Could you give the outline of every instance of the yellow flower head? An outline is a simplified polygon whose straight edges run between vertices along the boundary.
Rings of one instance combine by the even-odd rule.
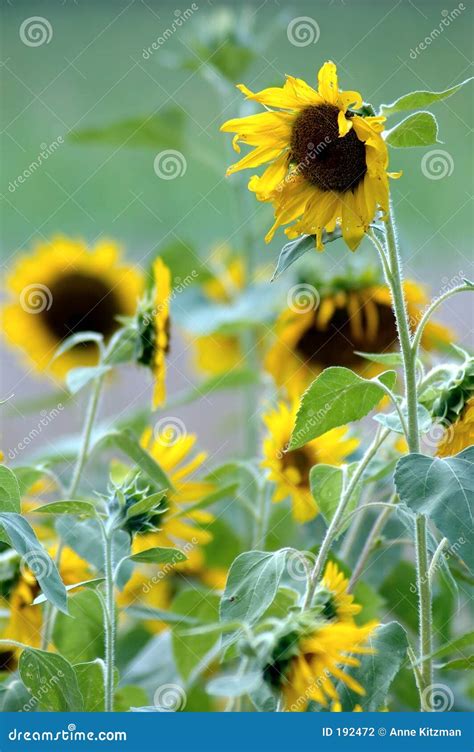
[[[315,517],[318,512],[317,504],[311,493],[309,476],[311,468],[318,463],[339,465],[357,448],[359,441],[355,438],[347,438],[347,427],[336,428],[322,436],[309,442],[303,447],[290,451],[286,451],[294,425],[298,404],[296,400],[291,407],[281,401],[276,409],[272,409],[263,417],[268,432],[263,444],[264,459],[261,465],[269,470],[269,478],[275,485],[274,502],[282,501],[287,498],[291,499],[294,519],[303,523]]]
[[[265,359],[265,368],[273,377],[277,385],[284,388],[290,397],[299,396],[324,369],[331,366],[347,367],[367,377],[375,376],[383,370],[384,366],[372,363],[358,355],[356,351],[371,353],[381,353],[399,350],[395,319],[392,310],[390,294],[386,285],[368,283],[355,286],[351,289],[336,289],[323,292],[317,309],[301,311],[289,308],[280,315],[275,328],[276,338]],[[415,328],[427,299],[422,287],[408,280],[403,284],[411,327]],[[453,335],[449,330],[436,323],[428,322],[422,337],[422,346],[430,350],[450,341]]]
[[[344,671],[344,667],[358,667],[361,661],[355,655],[373,654],[373,649],[366,646],[367,641],[378,623],[374,621],[360,627],[351,622],[347,621],[314,626],[300,635],[296,632],[286,636],[276,647],[273,653],[271,662],[266,668],[264,674],[267,680],[282,692],[286,712],[305,712],[310,701],[314,701],[326,708],[329,701],[338,703],[340,699],[334,681],[339,681],[353,691],[362,696],[366,693],[364,688],[350,675]]]
[[[108,241],[101,241],[90,250],[84,242],[57,236],[49,242],[39,243],[33,251],[18,260],[7,280],[7,288],[15,300],[3,310],[5,334],[9,342],[23,350],[38,371],[48,371],[61,378],[72,367],[94,365],[97,361],[96,344],[81,344],[52,361],[55,351],[64,339],[73,334],[85,331],[99,332],[106,340],[120,327],[117,316],[129,316],[133,314],[143,287],[143,275],[136,269],[121,263],[118,245]]]
[[[388,151],[382,136],[385,118],[358,114],[364,104],[358,91],[340,91],[335,64],[327,61],[318,72],[318,91],[300,79],[288,75],[283,87],[273,87],[254,93],[242,84],[237,87],[246,97],[265,106],[266,112],[227,121],[220,130],[235,133],[232,146],[240,153],[239,141],[255,148],[226,171],[228,175],[242,169],[257,167],[265,163],[269,164],[262,176],[253,175],[248,188],[255,193],[258,200],[272,202],[275,210],[275,222],[265,239],[269,243],[278,227],[293,222],[286,230],[287,237],[294,238],[301,234],[315,234],[317,249],[323,250],[322,230],[333,231],[339,222],[345,241],[355,251],[379,208],[384,216],[388,211]]]
[[[440,457],[447,457],[455,455],[459,453],[464,449],[474,444],[474,397],[471,397],[466,403],[461,413],[455,422],[446,426],[445,431],[438,445],[436,454]]]
[[[335,619],[341,621],[352,621],[354,615],[358,614],[362,608],[359,604],[354,603],[354,596],[348,593],[348,581],[340,571],[334,562],[329,562],[326,567],[321,583],[322,587],[329,592],[329,598],[326,602],[324,608],[324,615],[331,619]]]

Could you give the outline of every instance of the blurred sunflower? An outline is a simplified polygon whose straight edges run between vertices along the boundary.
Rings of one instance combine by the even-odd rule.
[[[448,457],[457,454],[466,448],[474,444],[474,359],[470,358],[458,371],[456,375],[439,394],[434,403],[432,410],[434,416],[445,429],[439,442],[436,453],[440,457]]]
[[[72,367],[94,365],[97,361],[97,351],[94,343],[81,344],[52,361],[54,352],[64,339],[71,335],[84,331],[100,332],[106,341],[121,326],[116,317],[133,315],[143,287],[143,275],[135,268],[121,263],[118,245],[108,241],[101,241],[90,250],[84,242],[58,236],[47,243],[39,243],[34,251],[18,260],[7,280],[7,288],[15,300],[3,309],[5,334],[9,342],[23,349],[38,371],[48,371],[61,378]]]
[[[264,676],[271,685],[282,692],[285,710],[291,712],[306,711],[309,702],[314,701],[326,708],[328,701],[339,702],[339,694],[334,684],[333,678],[361,696],[365,694],[364,688],[351,676],[342,669],[346,666],[355,667],[360,666],[360,660],[354,656],[374,653],[372,649],[365,646],[368,638],[378,623],[374,621],[360,627],[350,621],[318,625],[308,625],[285,635],[277,643],[270,662],[264,670]]]
[[[352,621],[354,616],[360,612],[362,608],[359,604],[354,603],[354,596],[348,593],[348,581],[334,562],[330,561],[327,565],[321,583],[321,587],[326,590],[329,597],[325,599],[323,614],[329,619],[335,619],[339,621]]]
[[[138,304],[137,319],[138,339],[136,357],[136,361],[150,369],[154,378],[153,401],[153,409],[165,402],[166,392],[166,356],[169,350],[170,334],[170,319],[169,312],[171,293],[171,273],[169,268],[159,256],[153,263],[153,292]]]
[[[372,363],[358,355],[356,351],[371,353],[384,353],[398,350],[398,338],[389,289],[386,285],[375,282],[373,278],[366,276],[358,280],[335,280],[320,287],[320,303],[317,308],[300,312],[296,309],[288,308],[280,314],[275,326],[276,338],[266,355],[265,368],[273,377],[277,385],[285,388],[290,397],[299,396],[324,369],[330,366],[342,366],[353,370],[367,377],[375,376],[384,369],[383,365]],[[403,285],[411,327],[414,329],[420,318],[427,299],[424,289],[408,279]],[[452,341],[453,334],[446,328],[436,323],[428,322],[423,332],[422,345],[426,350],[432,350]]]
[[[214,333],[197,337],[192,341],[195,348],[195,364],[198,369],[210,375],[215,375],[227,372],[236,367],[244,359],[240,340],[238,335]],[[246,281],[245,266],[241,257],[231,257],[229,249],[224,247],[218,255],[214,254],[214,265],[216,269],[216,275],[205,282],[202,287],[204,294],[208,300],[223,305],[231,303],[243,289]]]
[[[263,446],[264,459],[261,465],[269,470],[269,479],[276,485],[272,501],[279,502],[287,498],[291,499],[294,519],[302,523],[309,521],[317,515],[318,508],[310,489],[310,469],[318,463],[340,465],[359,445],[359,439],[347,437],[347,427],[335,428],[324,435],[307,443],[303,447],[290,451],[286,451],[295,423],[298,402],[294,400],[292,407],[280,401],[276,409],[271,409],[263,418],[268,430]]]
[[[238,162],[227,169],[228,175],[240,170],[270,163],[261,177],[254,175],[249,182],[249,189],[255,193],[258,200],[273,203],[275,210],[275,222],[265,238],[268,243],[279,226],[295,221],[285,232],[291,239],[303,234],[316,235],[316,248],[323,250],[322,233],[325,228],[329,233],[340,223],[344,239],[351,250],[356,250],[379,208],[384,217],[388,211],[388,176],[396,177],[400,174],[387,173],[388,151],[382,135],[385,117],[364,115],[362,96],[356,91],[339,91],[336,65],[327,61],[318,72],[318,92],[301,79],[288,76],[283,87],[273,87],[254,93],[241,83],[238,87],[247,98],[266,106],[267,112],[227,121],[221,127],[222,131],[235,133],[233,144],[235,151],[240,152],[239,141],[255,148]]]
[[[190,457],[197,439],[195,435],[184,433],[183,435],[170,437],[165,426],[162,430],[154,431],[150,428],[145,431],[141,441],[142,445],[157,462],[168,476],[173,487],[168,491],[162,508],[153,521],[159,529],[155,532],[147,532],[135,536],[132,550],[136,553],[155,546],[173,546],[177,544],[188,544],[187,553],[195,546],[204,545],[212,539],[211,534],[203,527],[213,521],[213,515],[202,509],[186,511],[186,506],[195,504],[214,490],[214,484],[205,480],[194,480],[189,477],[201,468],[207,457],[206,452],[199,452]]]

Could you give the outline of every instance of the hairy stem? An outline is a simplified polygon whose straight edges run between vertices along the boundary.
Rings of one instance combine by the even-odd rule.
[[[115,612],[112,546],[113,531],[108,531],[103,526],[104,562],[105,586],[105,601],[103,610],[104,622],[105,648],[105,668],[104,679],[105,701],[105,712],[113,712],[114,694],[115,641]]]
[[[424,329],[430,318],[434,312],[445,300],[454,295],[461,292],[474,292],[474,287],[468,283],[455,287],[447,291],[432,301],[421,318],[416,330],[416,332],[413,338],[412,347],[415,358],[420,344]]]
[[[354,567],[349,584],[349,591],[353,589],[357,581],[363,572],[377,538],[381,533],[389,517],[393,510],[393,507],[385,507],[374,522],[358,559]],[[396,496],[394,493],[389,503],[394,503]]]

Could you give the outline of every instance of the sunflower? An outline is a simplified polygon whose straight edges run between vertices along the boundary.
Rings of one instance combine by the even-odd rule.
[[[352,621],[354,616],[360,612],[362,608],[359,604],[354,603],[354,596],[348,593],[348,581],[340,571],[335,563],[330,561],[327,565],[321,583],[322,588],[327,591],[329,597],[325,599],[323,614],[330,619],[335,619],[339,621]]]
[[[230,120],[221,126],[222,131],[234,133],[233,146],[240,153],[239,141],[256,148],[227,170],[227,174],[270,163],[261,177],[254,175],[248,185],[259,201],[272,202],[275,210],[275,222],[265,238],[268,243],[279,226],[296,222],[284,231],[291,239],[303,234],[316,235],[317,250],[323,250],[322,233],[325,228],[330,233],[339,222],[345,241],[352,251],[356,250],[379,208],[384,218],[388,211],[388,176],[395,177],[400,175],[387,173],[388,151],[382,136],[385,118],[380,116],[365,116],[362,98],[357,91],[339,91],[336,65],[327,61],[318,72],[318,92],[301,79],[288,76],[283,87],[273,87],[254,93],[241,83],[238,88],[248,98],[268,108],[266,112]]]
[[[437,452],[437,456],[442,457],[447,457],[455,455],[459,453],[464,449],[474,444],[474,397],[471,397],[465,404],[460,415],[456,421],[447,427],[438,445]]]
[[[118,246],[111,241],[101,241],[90,250],[84,242],[58,236],[46,243],[40,243],[30,254],[22,256],[17,262],[7,280],[7,288],[15,300],[3,310],[5,334],[9,342],[23,349],[38,371],[48,370],[58,377],[63,377],[71,367],[94,365],[97,361],[97,349],[94,343],[82,343],[53,361],[54,352],[66,337],[85,331],[99,332],[107,340],[120,326],[116,317],[133,315],[143,287],[143,278],[138,269],[120,263]]]
[[[330,366],[340,366],[349,368],[367,377],[376,376],[385,366],[369,362],[355,352],[382,353],[398,350],[398,338],[389,289],[386,285],[373,283],[373,280],[363,279],[350,282],[337,280],[322,288],[319,305],[316,309],[299,312],[289,308],[280,314],[275,327],[276,338],[265,357],[265,368],[273,377],[277,385],[285,388],[290,397],[299,396],[324,369]],[[416,327],[427,299],[424,288],[409,280],[403,284],[409,318],[412,328]],[[452,340],[452,332],[436,323],[428,322],[423,332],[422,345],[426,350],[433,350]]]
[[[446,385],[441,389],[432,406],[432,414],[444,430],[436,452],[438,457],[448,457],[457,454],[474,443],[474,359],[466,356],[466,360]]]
[[[328,701],[339,702],[339,693],[332,679],[336,680],[361,696],[365,694],[364,688],[350,675],[343,670],[344,666],[355,667],[361,665],[356,655],[372,654],[374,650],[366,646],[366,642],[378,623],[374,621],[360,627],[351,622],[338,622],[327,624],[315,625],[300,632],[296,630],[281,637],[274,650],[271,661],[264,669],[264,676],[267,682],[282,692],[286,711],[306,711],[309,701],[315,701],[324,707],[328,706]]]
[[[311,468],[318,463],[339,465],[357,448],[359,440],[347,437],[347,427],[335,428],[324,435],[307,443],[304,447],[290,451],[286,451],[294,426],[298,404],[295,400],[291,406],[281,401],[275,409],[271,409],[263,418],[268,431],[263,443],[264,460],[261,465],[269,470],[269,479],[275,483],[273,502],[279,502],[289,497],[292,502],[293,518],[299,522],[305,523],[315,517],[318,512],[317,504],[311,493],[309,476]]]
[[[169,310],[171,295],[171,271],[159,256],[153,263],[153,275],[154,285],[151,297],[147,297],[140,303],[137,314],[138,341],[136,357],[136,362],[151,369],[154,378],[153,401],[153,409],[165,402],[166,392],[166,356],[169,350],[170,334],[170,321]]]
[[[204,545],[212,539],[210,532],[204,528],[215,519],[209,512],[199,509],[186,511],[186,507],[199,501],[214,490],[214,484],[206,480],[193,479],[189,477],[201,468],[207,457],[206,452],[200,452],[190,457],[196,442],[196,435],[186,434],[171,437],[165,425],[162,430],[153,432],[151,428],[145,431],[141,441],[142,445],[157,462],[167,475],[172,485],[166,496],[166,502],[157,524],[160,529],[156,532],[148,532],[134,537],[133,550],[137,553],[151,547],[183,545],[186,549],[186,556],[195,546]]]
[[[237,335],[216,333],[199,336],[193,340],[195,351],[195,364],[198,369],[210,375],[216,375],[230,371],[243,361],[243,354],[240,340]],[[244,263],[240,257],[231,258],[229,248],[218,248],[218,253],[213,253],[213,261],[216,268],[216,275],[205,282],[202,287],[204,294],[208,300],[221,305],[230,304],[244,288],[246,279]]]

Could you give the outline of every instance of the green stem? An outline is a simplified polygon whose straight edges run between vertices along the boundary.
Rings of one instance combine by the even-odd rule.
[[[433,683],[432,661],[430,657],[432,652],[432,625],[431,602],[431,591],[428,562],[426,519],[423,515],[417,515],[415,523],[415,542],[417,573],[417,579],[419,598],[419,633],[421,710],[429,710],[425,697],[425,692]]]
[[[334,539],[336,538],[348,504],[356,486],[368,465],[378,450],[378,449],[390,432],[388,429],[378,430],[375,438],[360,461],[350,481],[345,489],[343,489],[340,500],[330,524],[327,530],[312,572],[303,607],[305,609],[310,607],[316,590],[317,585]]]
[[[434,312],[445,300],[454,295],[461,292],[474,292],[474,287],[469,284],[458,286],[449,290],[431,302],[420,320],[415,334],[413,338],[412,347],[415,358],[419,347],[424,329],[428,321]]]
[[[384,508],[375,521],[371,529],[358,559],[353,569],[352,575],[350,579],[348,590],[352,591],[357,581],[363,572],[365,566],[372,552],[374,544],[381,533],[385,524],[393,510],[394,506]],[[390,503],[393,505],[397,494],[393,494]]]
[[[104,550],[105,599],[103,611],[104,623],[105,647],[105,666],[104,679],[105,701],[105,712],[113,712],[114,694],[115,641],[115,610],[113,569],[112,550],[113,530],[109,531],[102,527]]]

